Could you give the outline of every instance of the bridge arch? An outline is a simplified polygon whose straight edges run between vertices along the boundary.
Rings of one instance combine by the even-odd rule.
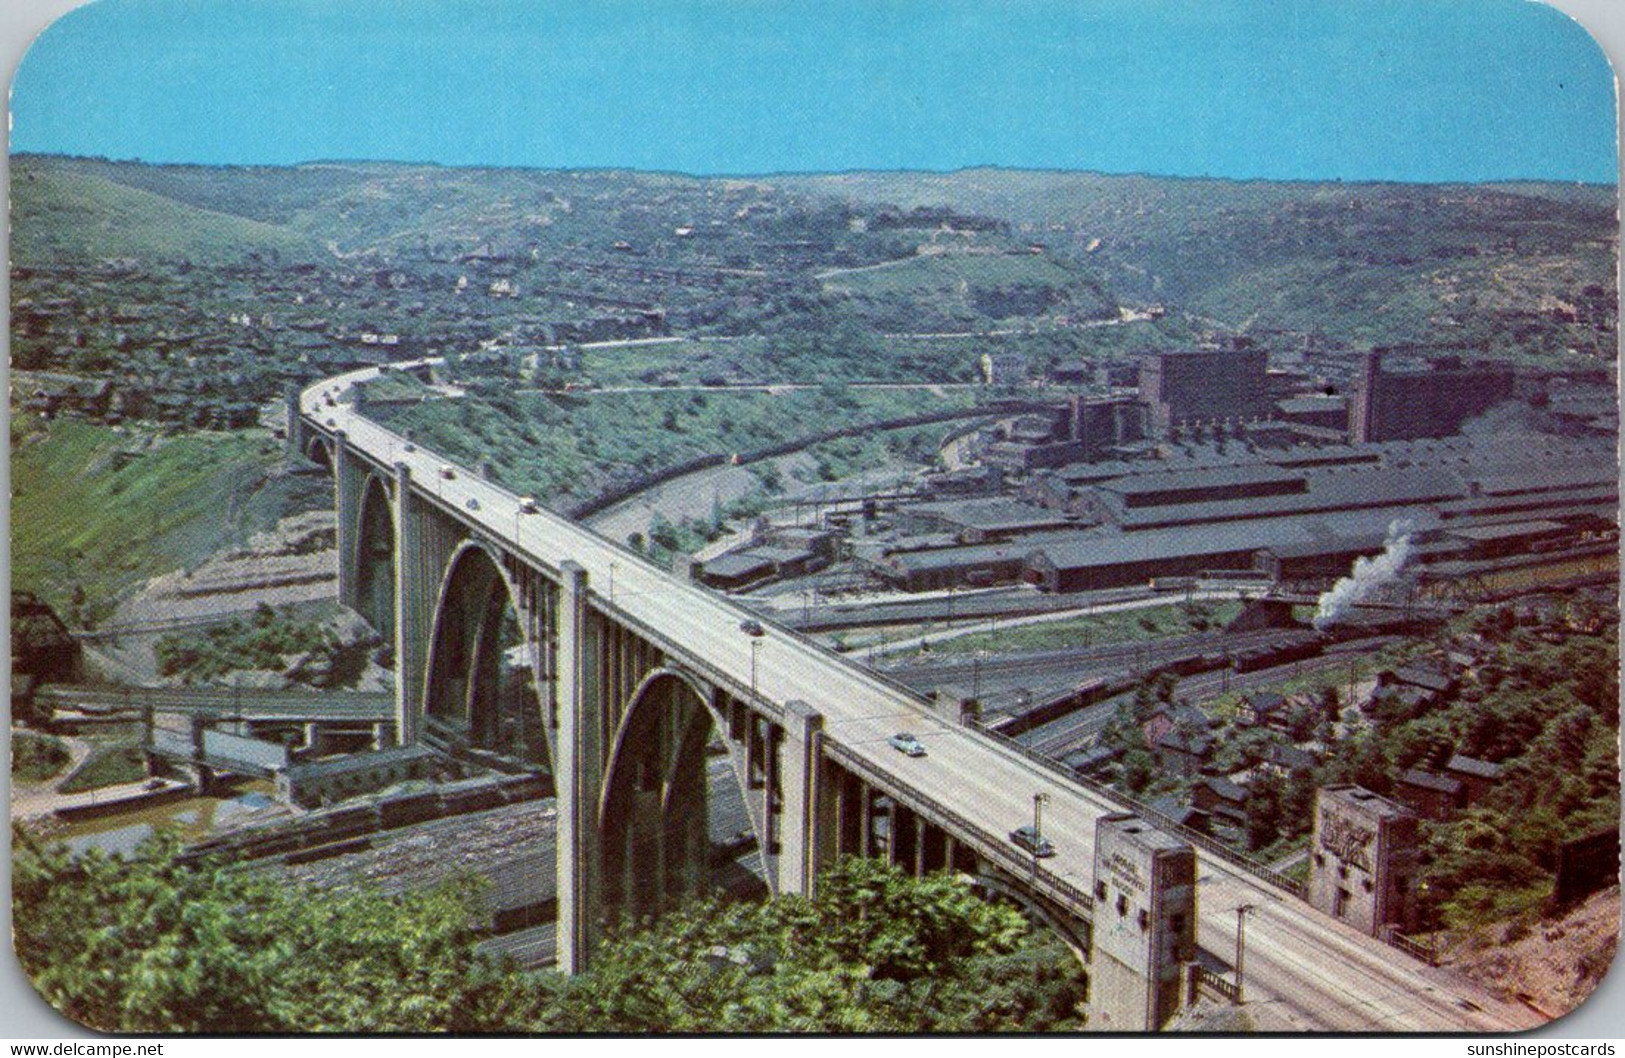
[[[1090,964],[1092,944],[1092,927],[1090,923],[1077,921],[1062,913],[1058,913],[1047,902],[1035,896],[1021,886],[984,869],[970,876],[973,885],[992,895],[1009,901],[1017,906],[1033,921],[1053,932],[1066,945],[1086,969]]]
[[[313,434],[309,439],[304,449],[304,455],[313,463],[319,466],[330,475],[334,473],[334,466],[332,448],[325,438],[318,434]]]
[[[538,663],[541,647],[527,633],[529,622],[499,555],[481,541],[464,541],[453,552],[441,585],[432,626],[423,705],[425,736],[453,752],[479,750],[528,765],[552,765]]]
[[[395,615],[395,581],[397,528],[389,488],[377,474],[369,474],[362,493],[355,544],[356,609],[380,635],[386,644],[393,643]]]
[[[650,672],[633,692],[610,747],[599,814],[603,870],[603,907],[609,916],[655,914],[704,891],[709,879],[710,853],[707,753],[715,735],[728,729],[706,690],[687,673],[668,666]],[[746,809],[761,848],[768,848],[758,819]],[[751,791],[740,786],[748,806]],[[737,783],[740,773],[736,766],[732,772]]]

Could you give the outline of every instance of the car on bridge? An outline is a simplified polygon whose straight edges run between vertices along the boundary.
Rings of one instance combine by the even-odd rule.
[[[1035,826],[1024,825],[1010,832],[1010,840],[1037,858],[1047,858],[1056,855],[1055,845],[1046,838],[1041,835]]]
[[[922,743],[912,734],[908,732],[900,732],[888,738],[888,743],[895,749],[910,757],[921,757],[926,756],[926,750]]]

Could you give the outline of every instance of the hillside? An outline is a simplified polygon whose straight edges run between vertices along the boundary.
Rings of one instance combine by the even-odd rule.
[[[1256,182],[984,169],[947,173],[881,173],[783,178],[786,187],[855,203],[909,208],[943,206],[1007,218],[1020,236],[1045,243],[1057,253],[1089,262],[1120,297],[1167,302],[1235,329],[1315,330],[1347,340],[1380,343],[1406,341],[1481,342],[1547,353],[1574,346],[1584,351],[1599,347],[1586,303],[1613,306],[1617,231],[1614,187],[1540,184],[1426,185]],[[1612,356],[1612,337],[1599,344]]]
[[[1116,304],[1091,272],[1075,262],[1020,248],[984,244],[964,249],[923,245],[929,252],[871,266],[825,272],[817,276],[826,292],[848,295],[860,305],[884,314],[887,301],[924,301],[933,303],[946,321],[1036,316],[1051,310],[1091,319],[1110,318],[1116,315]]]
[[[124,258],[201,263],[226,263],[254,255],[275,259],[308,259],[319,253],[319,247],[302,233],[247,217],[192,207],[155,193],[118,183],[90,173],[20,166],[14,172],[11,185],[12,263],[29,268]]]
[[[1616,885],[1596,894],[1558,918],[1540,920],[1503,931],[1502,936],[1469,938],[1452,948],[1449,957],[1456,969],[1485,986],[1507,995],[1522,998],[1547,1015],[1557,1018],[1574,1010],[1592,994],[1614,963],[1620,936],[1620,888]]]
[[[582,296],[662,310],[686,333],[755,334],[831,310],[875,330],[959,330],[1008,319],[1091,319],[1112,315],[1118,303],[1159,303],[1221,330],[1317,332],[1349,344],[1429,341],[1519,356],[1614,355],[1616,225],[1613,187],[1534,184],[1430,185],[1259,182],[988,169],[943,173],[864,173],[735,179],[610,171],[553,171],[333,162],[283,168],[168,166],[24,155],[14,159],[15,261],[26,266],[126,257],[212,261],[255,254],[434,271],[477,265],[511,276],[523,292],[578,306]]]
[[[13,588],[32,591],[64,613],[92,620],[104,618],[132,586],[149,577],[181,567],[191,568],[222,547],[241,543],[290,512],[320,506],[332,486],[317,474],[290,475],[282,465],[280,446],[261,432],[203,433],[177,437],[62,419],[47,424],[17,417],[11,426],[11,567]]]

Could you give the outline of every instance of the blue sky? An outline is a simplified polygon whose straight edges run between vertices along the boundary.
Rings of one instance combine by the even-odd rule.
[[[1612,72],[1586,32],[1558,11],[1523,0],[783,0],[100,0],[55,22],[25,58],[14,85],[12,149],[199,163],[286,163],[338,157],[546,167],[604,166],[714,173],[1002,166],[1292,179],[1466,180],[1536,178],[1613,182],[1616,177]]]

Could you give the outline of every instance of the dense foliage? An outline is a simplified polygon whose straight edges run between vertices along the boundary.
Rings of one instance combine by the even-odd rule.
[[[752,452],[827,431],[881,420],[950,411],[971,406],[963,395],[938,395],[925,390],[858,390],[827,386],[779,393],[710,391],[518,394],[496,388],[477,390],[475,399],[432,402],[380,410],[378,418],[396,431],[409,431],[418,442],[456,461],[490,460],[498,479],[512,488],[561,507],[650,472],[702,456]],[[949,427],[937,426],[827,441],[812,457],[832,475],[871,465],[894,445],[911,459],[922,457],[920,439],[936,442]]]
[[[205,683],[239,670],[287,671],[294,679],[327,688],[350,684],[365,662],[365,647],[345,649],[332,631],[321,623],[294,619],[261,603],[251,618],[213,626],[201,634],[181,633],[162,636],[155,648],[160,676],[181,676],[186,683]]]
[[[70,754],[66,745],[62,740],[54,737],[13,729],[11,736],[11,766],[13,779],[24,782],[40,782],[60,774],[70,760]]]
[[[1436,924],[1467,928],[1533,910],[1550,890],[1561,842],[1618,826],[1620,815],[1618,751],[1619,697],[1617,618],[1610,618],[1599,635],[1577,635],[1555,644],[1526,629],[1491,631],[1499,638],[1493,660],[1477,668],[1448,709],[1386,725],[1379,746],[1395,767],[1434,765],[1450,749],[1503,764],[1504,778],[1482,803],[1452,822],[1426,827],[1424,910]]]
[[[816,899],[782,898],[763,904],[706,905],[666,918],[651,929],[620,938],[605,948],[590,973],[568,982],[536,1028],[558,1031],[876,1032],[1053,1030],[1080,1029],[1081,978],[1073,955],[1057,942],[1033,935],[1017,911],[981,900],[963,881],[941,874],[918,882],[876,860],[848,859],[823,876]]]
[[[524,975],[475,956],[478,887],[466,884],[392,898],[361,891],[318,893],[287,886],[264,873],[178,865],[173,844],[151,843],[129,861],[42,847],[21,832],[14,834],[14,915],[19,959],[43,995],[66,1015],[97,1029],[133,1032],[390,1032],[981,1031],[1077,1028],[1081,980],[1069,950],[1032,934],[1017,911],[981,900],[964,882],[942,875],[918,882],[877,861],[845,860],[824,876],[817,899],[783,898],[763,904],[701,904],[615,936],[600,949],[590,972],[569,980],[548,973]]]
[[[1326,682],[1286,712],[1285,733],[1216,722],[1212,769],[1225,775],[1248,769],[1245,830],[1217,834],[1268,862],[1298,849],[1312,828],[1315,791],[1320,786],[1349,782],[1390,795],[1400,774],[1412,767],[1440,771],[1455,753],[1501,765],[1504,775],[1484,799],[1448,822],[1422,822],[1424,846],[1419,892],[1426,927],[1469,928],[1537,913],[1552,888],[1560,843],[1617,826],[1620,809],[1618,756],[1619,674],[1617,612],[1581,591],[1555,597],[1549,623],[1520,624],[1511,607],[1485,607],[1452,631],[1459,637],[1475,637],[1482,659],[1463,670],[1459,688],[1444,701],[1428,707],[1391,689],[1379,690],[1364,710],[1345,710],[1336,682],[1347,678],[1340,671],[1316,677]],[[1144,681],[1104,728],[1102,742],[1123,752],[1115,776],[1118,788],[1147,800],[1166,795],[1188,798],[1195,779],[1157,765],[1140,729],[1156,709],[1176,706],[1175,681],[1165,674]],[[1322,747],[1319,765],[1292,769],[1257,767],[1275,745],[1312,740]],[[1428,647],[1418,640],[1384,657],[1392,666]]]

